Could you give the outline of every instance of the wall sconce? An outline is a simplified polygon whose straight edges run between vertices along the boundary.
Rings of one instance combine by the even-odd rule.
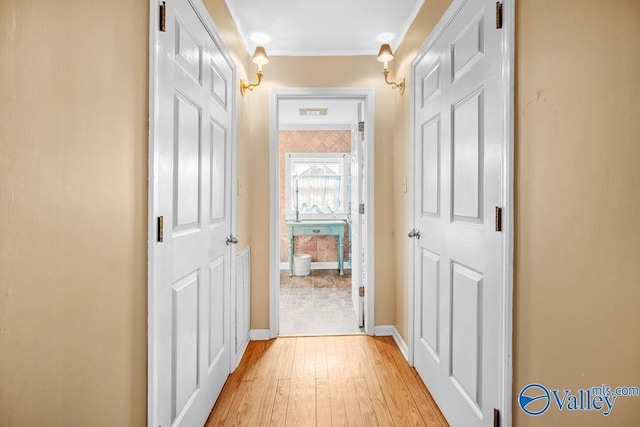
[[[240,80],[241,85],[240,89],[241,91],[241,95],[244,96],[247,90],[252,91],[254,87],[256,87],[260,85],[263,76],[262,69],[262,65],[269,63],[269,58],[264,47],[262,46],[257,46],[255,50],[254,54],[252,58],[252,62],[258,65],[258,71],[256,74],[257,78],[257,82],[249,84],[248,82],[242,79]]]
[[[381,45],[377,60],[384,63],[384,75],[386,83],[392,86],[392,90],[393,89],[399,88],[401,96],[404,92],[405,88],[405,78],[403,77],[400,82],[390,82],[388,79],[389,72],[388,67],[388,62],[393,61],[394,57],[393,53],[389,44]]]

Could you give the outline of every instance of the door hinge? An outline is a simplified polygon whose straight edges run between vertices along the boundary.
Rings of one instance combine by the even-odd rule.
[[[359,289],[359,295],[360,297],[364,297],[365,295],[365,290],[364,286],[360,286]]]
[[[359,132],[364,132],[365,128],[365,123],[364,121],[360,121],[358,124],[358,128]]]
[[[497,232],[501,232],[502,230],[502,209],[499,207],[495,207],[495,231]]]
[[[159,7],[159,31],[164,32],[166,32],[166,2],[162,2]]]
[[[365,206],[364,204],[360,204],[359,207],[359,214],[365,214]]]
[[[501,29],[503,25],[502,22],[502,8],[503,6],[501,2],[496,2],[496,29]]]
[[[494,409],[493,414],[493,427],[500,427],[500,412],[498,409]]]
[[[157,241],[159,242],[163,242],[163,238],[164,230],[163,232],[164,226],[164,221],[163,216],[159,216],[157,220]]]

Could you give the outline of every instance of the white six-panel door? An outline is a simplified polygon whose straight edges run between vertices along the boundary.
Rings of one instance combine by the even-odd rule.
[[[500,358],[503,275],[503,235],[495,230],[495,208],[503,205],[503,160],[504,89],[502,73],[502,30],[496,29],[495,2],[483,0],[453,2],[456,12],[414,67],[414,92],[415,226],[421,237],[415,240],[415,284],[414,364],[450,424],[465,427],[493,425],[494,408],[500,408]]]
[[[158,32],[158,78],[155,146],[153,156],[154,212],[165,219],[163,242],[152,241],[153,249],[150,308],[152,327],[150,412],[150,426],[199,426],[204,424],[229,373],[230,341],[229,337],[231,248],[225,242],[231,231],[231,143],[233,100],[232,93],[232,70],[189,0],[174,0],[166,3],[166,32]]]

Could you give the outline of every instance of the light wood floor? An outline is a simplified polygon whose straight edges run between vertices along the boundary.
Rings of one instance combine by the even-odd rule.
[[[237,371],[229,377],[205,426],[232,425],[261,426],[336,426],[357,425],[361,426],[396,425],[449,426],[414,368],[409,367],[391,337],[347,336],[329,336],[325,337],[283,337],[268,341],[251,341]]]

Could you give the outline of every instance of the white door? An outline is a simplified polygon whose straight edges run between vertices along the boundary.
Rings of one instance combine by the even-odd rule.
[[[231,93],[232,70],[189,0],[166,1],[166,32],[158,32],[158,77],[153,175],[153,213],[164,218],[164,241],[159,242],[157,232],[152,245],[152,269],[150,305],[151,327],[150,413],[149,426],[198,426],[204,424],[229,373],[230,365],[230,345],[229,341],[231,258],[233,245],[225,244],[231,230],[231,145],[233,98]]]
[[[360,103],[357,109],[354,122],[351,127],[351,160],[350,169],[351,199],[350,204],[351,208],[350,212],[351,224],[350,230],[351,250],[351,259],[352,299],[357,321],[360,327],[364,327],[364,297],[360,295],[360,286],[364,286],[364,282],[361,277],[363,257],[364,253],[361,247],[362,235],[362,222],[359,207],[363,200],[362,193],[363,186],[361,181],[362,175],[362,168],[364,164],[363,153],[363,145],[362,132],[359,131],[359,122],[362,120]]]
[[[503,234],[494,229],[495,208],[501,206],[505,181],[503,171],[504,139],[503,128],[505,113],[502,67],[502,30],[496,29],[495,2],[484,0],[454,1],[450,9],[457,11],[423,57],[415,65],[414,95],[415,227],[421,234],[415,241],[415,287],[414,364],[451,426],[493,426],[494,408],[500,409],[501,364],[500,356],[503,277]]]

